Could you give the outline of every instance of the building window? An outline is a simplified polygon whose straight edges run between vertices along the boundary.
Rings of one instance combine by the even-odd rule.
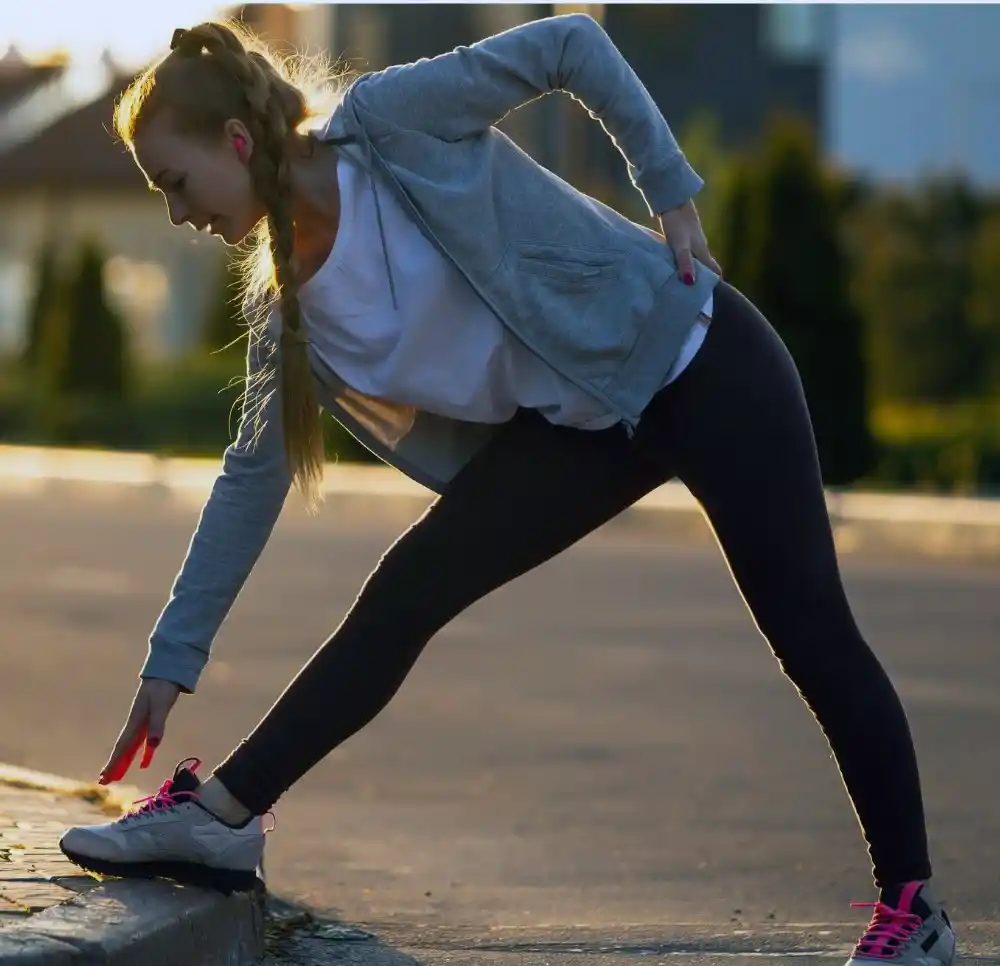
[[[763,47],[771,56],[786,61],[809,62],[818,60],[823,52],[825,33],[825,11],[821,5],[798,1],[763,5],[760,9]]]

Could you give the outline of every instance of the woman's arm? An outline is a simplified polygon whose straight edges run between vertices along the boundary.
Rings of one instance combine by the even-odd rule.
[[[450,142],[479,134],[517,108],[552,91],[564,91],[580,102],[603,126],[627,162],[632,183],[641,191],[653,215],[675,207],[692,198],[705,184],[688,163],[668,125],[651,96],[601,26],[586,14],[571,14],[532,21],[442,55],[364,75],[349,89],[344,101],[373,140],[397,129],[419,130]]]
[[[222,470],[203,509],[181,569],[173,585],[170,598],[151,635],[148,656],[139,676],[170,680],[191,694],[209,658],[212,642],[264,548],[283,507],[291,482],[284,451],[278,376],[267,386],[260,385],[260,373],[273,347],[251,335],[247,358],[248,386],[237,440],[226,450]],[[262,432],[255,431],[256,407],[261,405]]]

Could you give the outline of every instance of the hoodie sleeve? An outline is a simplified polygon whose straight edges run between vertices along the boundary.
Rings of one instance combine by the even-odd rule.
[[[270,352],[277,352],[273,344],[251,335],[247,361],[248,381],[238,438],[224,453],[223,467],[204,506],[181,569],[173,584],[171,595],[151,634],[147,659],[139,677],[170,679],[188,693],[193,693],[199,677],[209,659],[211,644],[264,548],[283,507],[291,482],[285,458],[277,377],[268,385],[259,378]],[[255,416],[259,405],[264,428],[255,435]]]
[[[652,215],[689,201],[705,184],[690,166],[654,100],[601,26],[591,16],[576,13],[531,21],[451,52],[361,76],[345,94],[345,105],[373,141],[398,129],[419,130],[449,142],[478,135],[524,104],[557,90],[568,93],[599,121],[625,159],[633,185],[641,192]]]

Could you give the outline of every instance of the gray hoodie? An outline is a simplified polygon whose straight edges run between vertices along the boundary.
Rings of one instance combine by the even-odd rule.
[[[696,285],[682,284],[671,251],[660,235],[577,190],[531,159],[493,125],[519,106],[555,90],[571,94],[600,122],[625,158],[631,180],[655,215],[691,199],[703,186],[645,88],[598,23],[586,15],[572,14],[533,21],[440,56],[365,75],[352,83],[321,136],[367,169],[378,212],[379,192],[390,191],[511,332],[561,374],[601,403],[630,436],[690,331],[719,277],[698,263]],[[238,438],[225,452],[222,470],[205,505],[170,598],[153,631],[141,676],[170,679],[192,693],[209,658],[211,644],[268,540],[289,491],[277,392],[262,408],[264,430],[256,434],[250,417],[262,401],[249,393]],[[439,494],[499,427],[453,420],[372,399],[348,386],[313,355],[321,405],[377,456]],[[252,375],[277,361],[277,317],[272,311],[268,335],[250,345],[247,371]],[[395,295],[387,240],[383,237],[387,284]]]

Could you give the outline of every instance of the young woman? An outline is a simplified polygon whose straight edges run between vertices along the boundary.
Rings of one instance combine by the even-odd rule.
[[[339,627],[296,677],[255,730],[207,780],[198,782],[196,758],[185,760],[146,805],[116,823],[67,830],[61,848],[81,867],[114,875],[164,875],[230,890],[250,886],[264,846],[263,816],[297,780],[385,708],[431,637],[468,605],[561,552],[664,482],[678,477],[701,503],[759,629],[829,739],[869,847],[879,901],[851,960],[950,965],[956,937],[927,883],[931,875],[918,770],[904,710],[889,680],[856,626],[839,573],[810,420],[796,367],[768,321],[728,283],[709,253],[692,198],[702,186],[652,99],[597,22],[576,14],[538,20],[444,55],[362,76],[342,93],[337,107],[317,127],[306,96],[276,60],[249,38],[217,22],[175,32],[170,52],[128,89],[117,108],[116,127],[152,186],[164,193],[171,219],[240,243],[255,232],[257,257],[247,268],[251,326],[245,414],[156,628],[128,720],[101,776],[102,783],[121,779],[143,743],[146,768],[179,692],[193,693],[217,631],[265,545],[292,483],[313,501],[322,465],[319,404],[383,459],[441,494],[385,554]],[[541,168],[493,126],[512,110],[555,89],[577,97],[613,138],[662,233],[638,225]]]

